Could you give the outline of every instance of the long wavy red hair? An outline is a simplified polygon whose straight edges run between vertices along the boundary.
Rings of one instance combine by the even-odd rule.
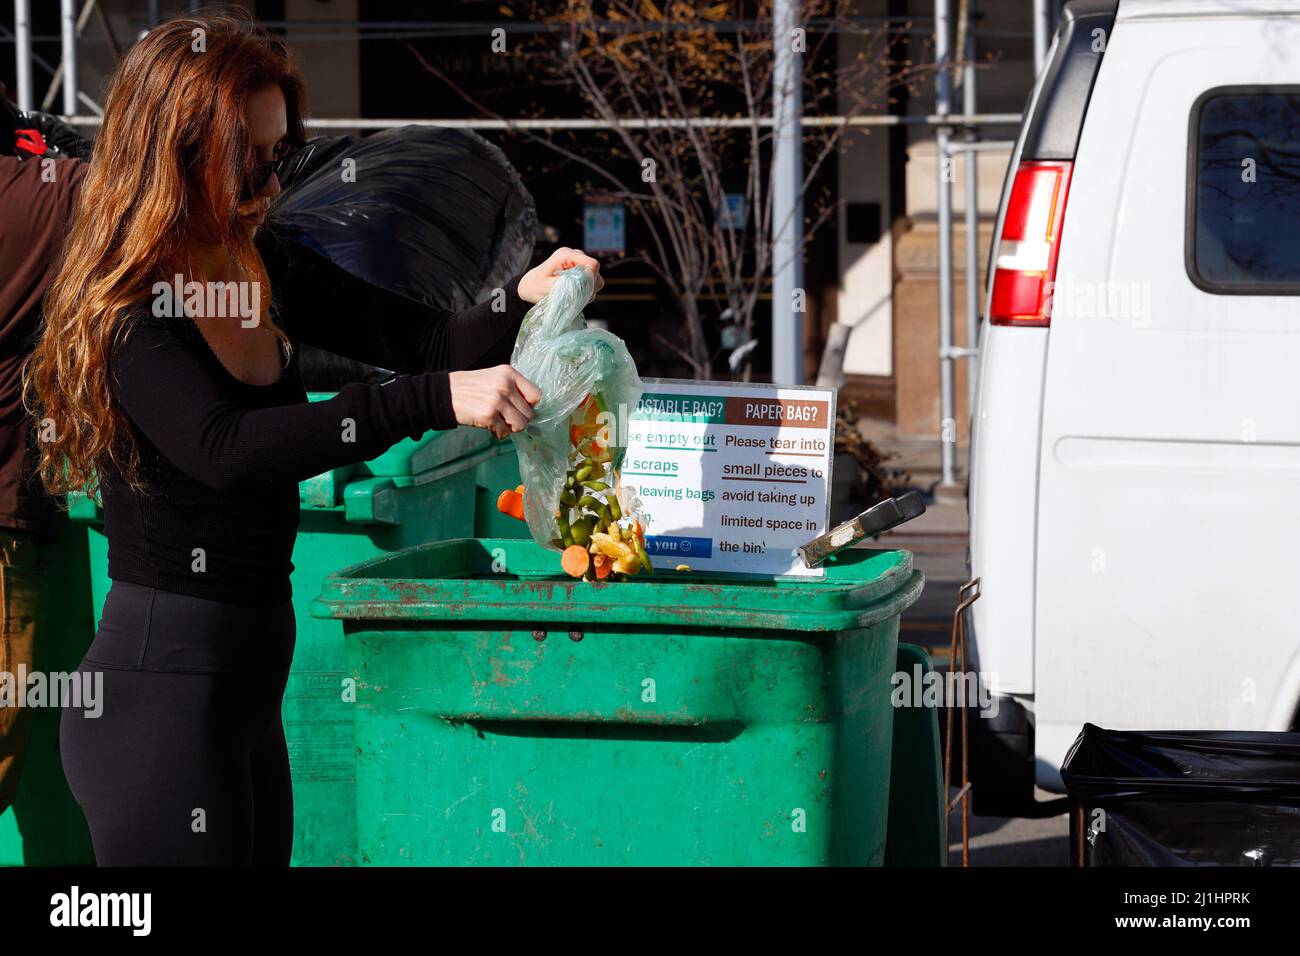
[[[274,86],[284,93],[290,135],[302,137],[302,82],[287,46],[238,11],[174,18],[148,31],[123,58],[110,84],[103,120],[58,269],[45,300],[43,333],[25,371],[25,394],[40,437],[39,476],[52,495],[79,489],[93,494],[103,467],[114,466],[134,487],[141,487],[139,452],[125,416],[114,401],[109,382],[109,358],[127,308],[148,297],[155,281],[171,279],[191,242],[225,245],[251,280],[262,282],[263,302],[270,302],[270,286],[262,260],[236,209],[247,171],[256,160],[244,117],[250,94]],[[268,314],[262,321],[284,339]]]

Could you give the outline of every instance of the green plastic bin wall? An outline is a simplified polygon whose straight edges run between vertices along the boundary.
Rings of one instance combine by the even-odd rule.
[[[13,804],[0,817],[0,865],[74,866],[94,864],[93,852],[86,823],[63,775],[58,747],[58,728],[61,711],[54,707],[33,708],[31,733],[22,774]],[[88,528],[61,515],[55,517],[54,539],[41,549],[42,585],[38,606],[34,669],[48,673],[70,673],[76,670],[93,637],[95,612],[91,598],[92,571],[87,546]]]
[[[355,563],[428,541],[483,533],[481,501],[490,496],[493,513],[511,523],[498,532],[527,535],[527,526],[494,510],[497,492],[518,484],[518,466],[512,442],[498,442],[485,430],[460,428],[402,442],[365,464],[337,469],[300,483],[300,527],[293,556],[292,582],[297,623],[297,644],[282,711],[290,757],[295,807],[294,866],[354,865],[356,858],[355,794],[352,720],[346,655],[340,623],[311,618],[309,606],[327,575]],[[107,542],[100,528],[101,512],[86,496],[72,496],[70,513],[87,525],[95,625],[110,583],[107,573]],[[313,402],[330,397],[330,393],[311,393]]]
[[[351,683],[341,624],[310,617],[309,606],[327,575],[355,563],[420,543],[473,533],[478,460],[491,437],[485,430],[461,428],[402,442],[371,462],[320,475],[300,484],[300,526],[294,549],[292,582],[297,623],[297,643],[282,710],[289,752],[294,796],[295,833],[292,863],[301,866],[354,865],[357,859]]]
[[[496,506],[500,492],[505,489],[517,487],[521,482],[518,459],[513,441],[509,439],[501,440],[493,439],[492,444],[478,455],[474,529],[473,536],[481,538],[530,538],[530,533],[526,524],[499,511]]]
[[[887,844],[885,865],[914,867],[945,866],[948,858],[946,798],[943,792],[942,763],[937,705],[895,707]],[[925,681],[933,669],[929,654],[918,645],[899,643],[896,670],[910,681]]]
[[[329,576],[312,613],[343,622],[350,667],[359,677],[355,712],[357,811],[363,865],[880,865],[885,853],[893,721],[889,677],[895,667],[899,614],[919,596],[924,580],[905,551],[856,551],[841,554],[821,580],[741,581],[663,571],[648,579],[598,584],[574,581],[558,572],[558,556],[527,540],[473,539],[424,545]]]

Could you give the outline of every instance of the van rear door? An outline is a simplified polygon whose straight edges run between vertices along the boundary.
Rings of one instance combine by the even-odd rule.
[[[1300,694],[1300,627],[1293,609],[1300,522],[1300,189],[1300,20],[1296,16],[1250,17],[1247,5],[1174,3],[1121,3],[1077,151],[1054,292],[1046,365],[1039,476],[1035,684],[1036,747],[1041,785],[1060,788],[1057,767],[1085,720],[1114,729],[1286,729]]]

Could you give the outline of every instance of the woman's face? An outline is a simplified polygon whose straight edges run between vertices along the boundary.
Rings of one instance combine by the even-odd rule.
[[[249,97],[246,116],[246,122],[257,163],[265,163],[280,158],[285,149],[284,140],[287,134],[287,120],[285,100],[282,92],[278,87],[272,86],[256,92]],[[281,190],[279,180],[273,173],[253,197],[239,204],[238,211],[241,220],[251,235],[262,224],[271,201]]]

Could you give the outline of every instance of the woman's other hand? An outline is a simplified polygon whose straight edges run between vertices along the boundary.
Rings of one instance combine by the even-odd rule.
[[[533,418],[533,406],[540,400],[541,394],[538,388],[510,365],[500,365],[487,369],[450,372],[449,377],[452,402],[457,422],[463,425],[486,428],[499,438],[505,438],[513,432],[522,431]]]
[[[555,281],[556,277],[561,271],[576,266],[587,269],[593,277],[593,297],[603,286],[598,261],[579,250],[565,247],[556,250],[545,262],[524,274],[519,281],[518,292],[520,298],[529,303],[537,303],[549,292]]]

